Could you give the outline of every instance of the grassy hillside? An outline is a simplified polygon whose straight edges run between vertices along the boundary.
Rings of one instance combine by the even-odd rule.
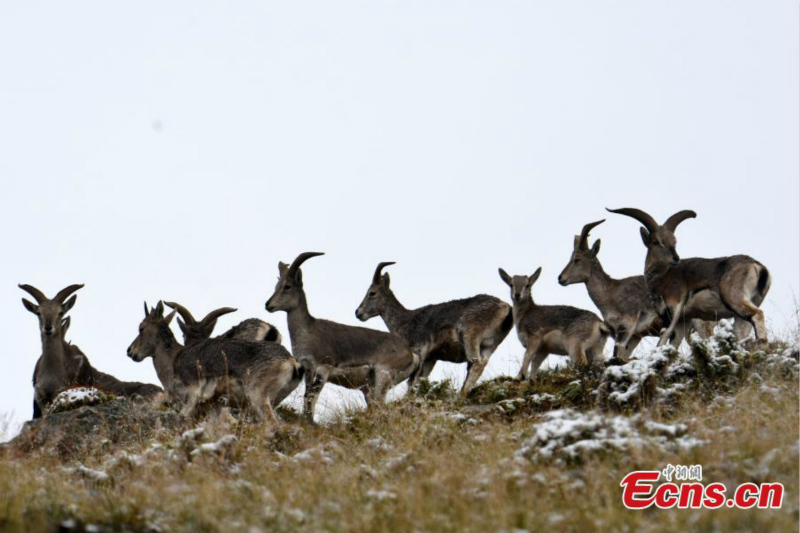
[[[485,383],[462,401],[448,384],[423,384],[415,394],[378,409],[348,412],[326,426],[309,426],[290,411],[282,410],[283,426],[274,431],[215,414],[175,429],[162,428],[117,445],[100,431],[87,448],[66,459],[53,449],[23,453],[11,445],[0,456],[0,530],[149,531],[351,531],[362,532],[517,531],[798,531],[798,344],[775,343],[758,351],[741,348],[722,327],[711,341],[694,340],[691,355],[661,350],[630,364],[582,376],[569,369],[545,373],[531,386],[502,378]],[[722,482],[731,488],[745,482],[782,482],[787,489],[782,510],[626,510],[621,503],[620,479],[632,470],[660,470],[668,464],[702,465],[704,483]]]

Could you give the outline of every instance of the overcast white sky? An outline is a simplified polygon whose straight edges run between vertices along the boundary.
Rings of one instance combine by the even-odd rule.
[[[396,295],[409,307],[485,292],[509,299],[496,267],[518,274],[544,268],[534,292],[538,301],[594,308],[582,285],[560,288],[555,279],[569,257],[573,237],[587,221],[609,218],[593,235],[604,239],[600,257],[608,272],[618,277],[641,273],[645,253],[634,221],[605,213],[603,207],[638,206],[661,219],[680,209],[693,208],[700,215],[679,228],[679,251],[683,257],[748,253],[770,267],[774,282],[764,307],[771,325],[779,329],[793,323],[798,293],[798,93],[798,10],[797,1],[598,1],[534,2],[187,2],[7,2],[0,5],[0,219],[4,256],[0,264],[0,308],[6,352],[0,380],[0,412],[14,412],[17,420],[31,416],[30,376],[41,346],[35,317],[22,308],[17,283],[31,283],[51,295],[70,283],[86,283],[72,312],[71,336],[97,367],[121,378],[158,382],[150,362],[135,364],[124,355],[142,316],[142,300],[175,299],[200,314],[218,306],[236,306],[241,311],[220,320],[219,332],[251,315],[276,323],[288,340],[284,314],[267,315],[263,305],[273,289],[278,263],[307,250],[328,252],[303,268],[312,313],[351,324],[377,261],[399,261],[391,270]],[[487,375],[517,372],[522,349],[514,333],[496,352]],[[437,374],[460,374],[442,364]],[[367,325],[383,329],[379,318]]]

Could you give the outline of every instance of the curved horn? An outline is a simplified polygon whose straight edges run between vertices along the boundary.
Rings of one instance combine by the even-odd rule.
[[[678,225],[685,220],[691,218],[696,218],[697,214],[691,210],[683,210],[674,214],[667,219],[663,226],[668,229],[673,233]]]
[[[316,252],[304,252],[297,256],[287,271],[287,276],[294,276],[296,272],[299,268],[306,260],[316,256],[324,255],[324,253]]]
[[[30,285],[24,284],[18,284],[19,288],[27,292],[40,304],[48,299],[40,290]]]
[[[606,208],[607,211],[628,216],[637,220],[645,226],[650,232],[654,232],[659,226],[659,225],[652,216],[641,210],[633,208],[610,209]]]
[[[84,287],[84,284],[73,284],[59,291],[53,299],[55,301],[62,302],[74,292]]]
[[[189,325],[193,325],[197,323],[197,322],[191,314],[188,309],[181,305],[175,302],[163,302],[168,306],[173,309],[177,311],[183,319],[185,323]]]
[[[580,243],[581,249],[585,250],[588,249],[588,239],[590,231],[595,227],[606,221],[603,219],[598,221],[586,224],[581,230],[580,239]]]
[[[210,324],[217,320],[221,316],[238,311],[236,308],[224,307],[209,312],[201,321],[201,324],[206,325]]]
[[[383,268],[392,265],[396,264],[396,262],[380,262],[377,266],[373,276],[373,283],[375,284],[379,283]]]

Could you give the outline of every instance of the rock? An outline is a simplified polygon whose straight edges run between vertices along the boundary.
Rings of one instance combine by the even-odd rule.
[[[74,387],[61,392],[56,397],[46,411],[47,414],[52,414],[64,412],[84,406],[92,406],[101,404],[110,401],[114,396],[98,389],[93,387]]]
[[[185,419],[174,411],[158,409],[148,404],[134,403],[129,398],[119,397],[99,405],[85,406],[59,413],[48,414],[42,418],[26,422],[18,436],[3,446],[5,452],[24,454],[39,451],[54,453],[64,460],[82,457],[94,450],[108,452],[108,446],[127,446],[149,437],[160,428],[174,429],[183,427]]]

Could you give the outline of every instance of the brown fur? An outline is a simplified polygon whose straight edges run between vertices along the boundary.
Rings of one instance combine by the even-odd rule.
[[[531,276],[520,275],[510,276],[501,267],[499,271],[501,279],[511,288],[514,321],[520,341],[526,349],[518,379],[525,379],[530,367],[529,381],[533,381],[540,366],[550,354],[569,355],[573,364],[578,367],[584,367],[590,364],[599,364],[602,360],[602,355],[609,331],[601,319],[591,312],[573,307],[561,305],[537,305],[532,298],[532,286],[541,274],[541,267]]]
[[[176,312],[164,317],[164,303],[160,303],[150,311],[145,304],[146,315],[139,328],[139,334],[128,349],[128,356],[139,363],[147,357],[153,357],[156,369],[171,397],[183,403],[182,414],[192,416],[200,403],[215,399],[224,395],[233,404],[248,406],[260,422],[266,418],[273,422],[277,420],[273,409],[296,388],[302,378],[302,370],[297,362],[285,348],[276,343],[254,342],[226,339],[200,340],[186,347],[178,343],[168,325]]]
[[[394,263],[380,263],[374,273],[372,282],[364,298],[356,311],[356,317],[363,321],[380,315],[388,329],[402,337],[420,358],[421,364],[420,369],[410,380],[412,384],[416,379],[429,375],[437,361],[446,361],[456,363],[467,363],[467,376],[462,387],[462,393],[468,393],[477,383],[491,356],[513,326],[510,306],[499,299],[485,294],[442,303],[428,305],[415,309],[406,309],[397,299],[390,287],[389,273],[380,274],[383,268]]]
[[[408,345],[397,335],[355,326],[346,325],[314,317],[309,311],[303,286],[301,265],[304,261],[322,253],[308,252],[299,255],[290,266],[279,262],[279,278],[274,292],[265,305],[268,312],[286,311],[293,354],[305,369],[306,389],[304,403],[304,415],[313,421],[313,413],[319,394],[326,383],[333,382],[361,390],[368,404],[384,401],[389,388],[407,379],[419,364],[419,358],[410,350]]]
[[[667,342],[680,321],[688,302],[696,294],[705,290],[711,291],[737,317],[750,323],[754,328],[757,341],[767,341],[767,336],[764,315],[759,307],[768,293],[771,281],[769,272],[766,267],[749,256],[739,255],[712,259],[694,258],[681,260],[676,251],[677,241],[673,231],[682,221],[697,216],[693,211],[682,211],[673,215],[661,226],[648,214],[638,209],[624,208],[610,211],[632,217],[642,223],[641,238],[648,250],[645,265],[645,278],[657,309],[669,326],[660,339],[659,346]]]

